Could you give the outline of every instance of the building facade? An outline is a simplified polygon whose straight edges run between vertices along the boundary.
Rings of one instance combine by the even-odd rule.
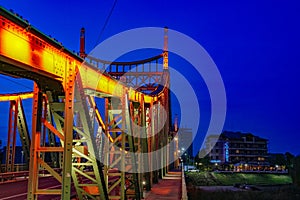
[[[180,128],[178,131],[178,145],[179,149],[182,153],[186,153],[188,157],[193,157],[193,134],[192,129],[188,128]]]
[[[268,140],[254,135],[250,133],[233,132],[225,131],[219,136],[215,136],[213,135],[208,137],[206,141],[206,147],[209,151],[208,155],[211,163],[228,164],[243,164],[251,166],[258,166],[269,165],[267,160],[268,156]]]

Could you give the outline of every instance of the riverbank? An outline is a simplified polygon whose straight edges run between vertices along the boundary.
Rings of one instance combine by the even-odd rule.
[[[186,173],[186,180],[187,184],[188,196],[189,200],[209,200],[213,199],[230,200],[283,200],[300,200],[300,188],[295,186],[291,184],[292,182],[291,178],[287,175],[269,174],[258,174],[230,173],[201,172],[194,172],[192,173]]]
[[[260,190],[253,190],[243,189],[237,188],[233,186],[201,186],[195,187],[191,185],[187,186],[188,193],[188,200],[210,200],[214,199],[227,200],[300,200],[300,189],[292,185],[270,186],[256,186]]]
[[[187,182],[188,182],[195,186],[232,186],[236,184],[260,185],[284,185],[291,184],[292,180],[290,176],[286,174],[260,174],[254,173],[256,174],[246,173],[229,173],[209,172],[187,172],[189,173],[185,173],[186,178]]]

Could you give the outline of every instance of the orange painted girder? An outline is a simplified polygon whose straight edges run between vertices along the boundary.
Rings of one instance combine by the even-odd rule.
[[[49,37],[45,36],[38,36],[34,33],[39,31],[31,27],[26,29],[1,15],[0,16],[0,58],[4,58],[21,63],[19,67],[25,70],[28,70],[44,76],[48,74],[50,79],[54,79],[62,83],[63,87],[67,88],[67,76],[69,71],[76,71],[73,69],[79,69],[84,89],[93,89],[98,92],[111,96],[120,97],[127,91],[129,91],[129,97],[131,101],[136,101],[140,102],[144,96],[144,103],[150,103],[156,101],[158,97],[150,96],[134,90],[132,88],[128,88],[106,74],[100,72],[99,70],[87,65],[88,64],[82,65],[82,61],[78,56],[63,48],[62,45],[60,49],[57,44],[54,45],[49,42]]]
[[[31,92],[27,92],[29,93],[22,93],[6,94],[0,94],[0,102],[7,101],[14,101],[18,99],[18,98],[25,99],[31,98],[33,97],[33,93]]]

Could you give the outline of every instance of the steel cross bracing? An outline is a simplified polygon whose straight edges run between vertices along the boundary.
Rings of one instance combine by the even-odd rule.
[[[153,76],[151,70],[138,71],[133,75],[136,79],[134,87],[139,89],[135,90],[122,84],[106,73],[100,73],[99,69],[85,62],[79,57],[66,49],[59,43],[40,32],[29,24],[12,13],[0,7],[0,73],[11,76],[26,78],[34,81],[32,111],[32,122],[31,139],[25,130],[19,135],[29,138],[23,141],[23,147],[30,148],[29,163],[28,199],[38,199],[38,195],[60,195],[62,199],[69,199],[74,195],[79,199],[143,199],[143,189],[149,190],[151,186],[166,174],[168,154],[167,149],[157,153],[156,151],[167,145],[169,126],[169,96],[168,92],[169,76],[167,67],[168,53],[165,46],[164,52],[160,55],[132,64],[145,66],[154,61],[157,63],[159,58],[163,58],[163,71],[156,70]],[[58,189],[43,189],[39,188],[40,168],[48,171],[59,185]],[[105,98],[104,119],[100,112],[95,97]],[[23,131],[26,121],[22,110],[18,116]],[[123,69],[120,74],[110,74],[121,80],[121,76],[127,73]],[[156,152],[147,157],[137,155],[139,153]],[[11,111],[16,111],[16,106],[22,107],[20,103],[13,104]],[[147,90],[153,95],[148,95],[139,91]],[[15,129],[11,129],[11,135],[15,138]],[[151,172],[143,172],[145,166],[149,168]],[[17,114],[12,113],[10,119],[14,119]],[[139,136],[147,134],[147,139]],[[142,78],[138,77],[138,73],[142,74]],[[133,83],[133,79],[125,79]],[[73,186],[76,193],[72,194]],[[83,71],[86,76],[80,76]],[[17,123],[11,123],[14,128]],[[138,127],[147,127],[142,130]],[[14,95],[8,95],[9,99]],[[149,78],[145,77],[149,73]],[[162,112],[163,108],[167,112]],[[152,79],[153,83],[148,81]]]
[[[29,158],[30,138],[28,128],[26,121],[24,110],[22,102],[22,99],[26,99],[32,97],[32,93],[25,93],[21,94],[22,93],[18,94],[0,95],[0,102],[5,101],[9,101],[10,103],[9,111],[8,128],[8,132],[6,152],[6,159],[5,172],[10,172],[14,171],[15,150],[16,144],[16,137],[18,131],[20,138],[20,140],[22,145],[23,155],[23,160],[26,164],[26,168],[28,169]]]
[[[10,101],[9,118],[8,131],[6,153],[6,172],[10,172],[12,171],[14,167],[15,153],[16,142],[17,122],[17,115],[18,105],[16,101]]]
[[[103,70],[116,79],[124,83],[128,86],[134,88],[139,91],[144,91],[142,92],[148,93],[152,92],[156,90],[158,86],[158,84],[162,82],[163,71],[159,69],[161,68],[159,61],[163,59],[165,55],[161,54],[151,58],[137,61],[127,62],[112,62],[99,59],[88,55],[85,59],[90,64],[102,70]]]

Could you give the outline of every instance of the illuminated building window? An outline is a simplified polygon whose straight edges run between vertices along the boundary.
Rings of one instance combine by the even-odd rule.
[[[226,141],[224,145],[225,153],[225,162],[229,162],[229,143],[227,142]]]
[[[258,157],[258,161],[264,161],[265,159],[266,158],[260,157]]]

